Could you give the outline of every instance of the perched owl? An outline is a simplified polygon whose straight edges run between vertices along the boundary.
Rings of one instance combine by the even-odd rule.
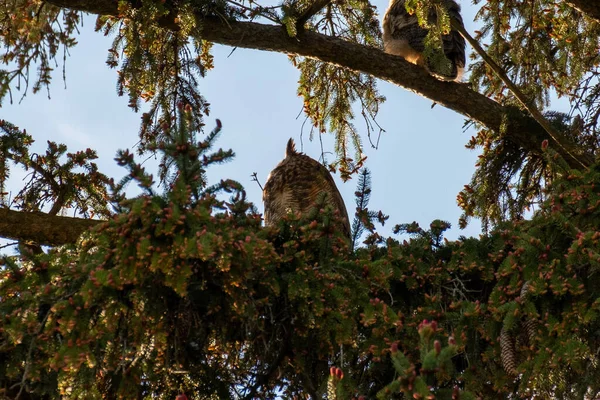
[[[419,26],[416,14],[410,15],[405,8],[405,0],[390,0],[389,6],[383,19],[383,35],[384,51],[390,54],[402,56],[408,61],[426,68],[432,75],[444,80],[460,80],[465,64],[465,41],[458,31],[452,29],[450,33],[442,36],[443,53],[450,62],[450,69],[441,63],[425,58],[423,54],[425,48],[424,43],[428,30]],[[449,16],[457,21],[462,25],[462,18],[460,14],[460,6],[453,0],[442,0],[442,4],[448,11]],[[431,23],[435,22],[437,15],[436,11],[431,11],[428,18]]]
[[[329,171],[320,163],[306,155],[296,151],[294,142],[291,138],[287,144],[285,157],[268,176],[263,192],[264,212],[264,219],[267,226],[275,224],[290,211],[305,214],[311,210],[322,193],[326,193],[326,202],[339,212],[343,220],[341,228],[342,232],[346,237],[350,238],[350,226],[348,216],[344,202]]]

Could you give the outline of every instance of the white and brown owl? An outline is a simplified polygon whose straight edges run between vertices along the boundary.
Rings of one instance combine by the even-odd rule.
[[[289,212],[299,212],[303,215],[308,213],[316,204],[320,197],[326,195],[325,202],[333,206],[334,210],[338,212],[342,219],[341,232],[350,239],[350,226],[348,216],[344,202],[329,171],[322,164],[306,155],[296,151],[294,142],[291,138],[287,144],[285,157],[271,172],[268,177],[263,190],[264,214],[265,226],[274,225]]]
[[[424,41],[429,31],[419,25],[417,15],[408,13],[405,7],[406,0],[390,0],[389,6],[383,19],[383,35],[384,51],[390,54],[402,56],[408,61],[425,68],[433,75],[442,80],[460,80],[465,64],[465,39],[453,28],[450,33],[441,37],[443,54],[449,62],[440,62],[431,58],[427,59],[424,55],[425,45]],[[450,17],[454,19],[462,25],[462,18],[460,14],[460,6],[453,0],[442,0],[440,4],[446,8]],[[438,16],[434,8],[428,15],[428,23],[435,23]]]

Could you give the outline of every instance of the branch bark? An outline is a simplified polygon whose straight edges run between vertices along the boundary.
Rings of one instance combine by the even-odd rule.
[[[16,240],[30,241],[44,245],[60,245],[76,242],[80,235],[84,232],[96,226],[103,221],[87,219],[57,216],[53,216],[48,214],[39,212],[35,213],[14,211],[7,208],[0,208],[0,237]]]
[[[566,2],[569,4],[569,5],[590,17],[600,22],[600,2],[597,0],[570,0]]]

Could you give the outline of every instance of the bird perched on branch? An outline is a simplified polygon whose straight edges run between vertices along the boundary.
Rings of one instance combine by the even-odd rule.
[[[410,62],[423,67],[431,74],[442,80],[460,80],[465,64],[465,40],[458,31],[452,28],[448,34],[440,34],[439,41],[441,50],[433,47],[426,48],[426,40],[433,44],[436,38],[426,38],[430,30],[424,27],[420,26],[416,12],[410,14],[405,6],[407,0],[390,0],[389,6],[383,19],[383,34],[384,52],[401,56]],[[427,24],[431,26],[436,24],[438,17],[437,7],[444,7],[447,11],[449,17],[457,22],[462,26],[463,22],[460,13],[460,6],[453,0],[441,0],[440,4],[432,6],[427,17]]]
[[[285,157],[268,176],[263,192],[265,226],[274,225],[289,212],[299,212],[304,216],[322,200],[319,196],[325,196],[325,204],[331,205],[335,211],[339,212],[342,222],[341,230],[346,237],[350,238],[350,226],[348,216],[344,202],[329,171],[322,164],[306,155],[296,151],[294,142],[291,138],[287,144]]]

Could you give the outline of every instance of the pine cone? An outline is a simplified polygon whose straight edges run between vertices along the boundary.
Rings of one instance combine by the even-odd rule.
[[[503,326],[501,330],[499,339],[501,350],[501,357],[502,365],[504,369],[508,374],[513,375],[517,375],[516,366],[516,354],[514,345],[514,341],[510,333],[506,331]]]
[[[537,333],[538,323],[537,319],[527,316],[522,324],[527,336],[528,342],[529,347],[535,342],[535,338],[537,337]],[[529,290],[529,281],[526,281],[523,286],[520,293],[521,298],[525,299],[527,297]]]
[[[523,323],[523,326],[527,336],[529,346],[533,345],[537,336],[538,321],[535,319],[531,317],[527,317]]]

